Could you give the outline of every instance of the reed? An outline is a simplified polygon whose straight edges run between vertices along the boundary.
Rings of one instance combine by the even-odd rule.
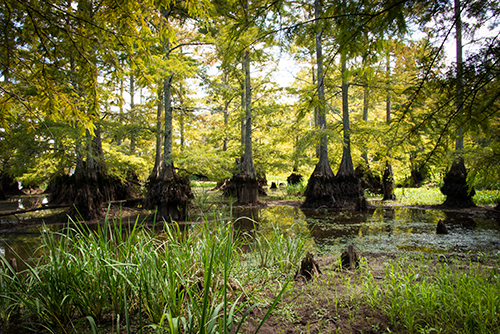
[[[445,262],[430,266],[420,262],[399,261],[386,267],[384,285],[379,285],[373,280],[373,276],[365,275],[365,279],[363,284],[365,300],[372,308],[383,309],[394,326],[401,325],[410,333],[420,333],[432,331],[444,333],[495,333],[500,331],[499,315],[500,311],[500,277],[495,269],[490,269],[471,263],[465,268],[459,270],[454,266]]]
[[[43,234],[42,256],[34,263],[24,261],[25,271],[15,273],[5,258],[1,257],[0,276],[0,329],[12,326],[38,331],[60,332],[64,333],[88,331],[96,332],[99,325],[112,323],[112,331],[141,332],[146,328],[162,333],[226,333],[238,331],[256,302],[248,298],[242,285],[238,284],[239,278],[244,276],[241,264],[241,241],[231,222],[227,223],[216,216],[210,220],[206,219],[184,230],[177,224],[164,224],[161,234],[154,234],[144,223],[137,220],[131,224],[125,224],[118,220],[106,220],[93,231],[84,222],[70,221],[64,233],[47,232]],[[287,283],[270,306],[263,322],[275,306],[287,285]]]

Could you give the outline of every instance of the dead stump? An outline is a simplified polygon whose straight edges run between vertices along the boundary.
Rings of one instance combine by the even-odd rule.
[[[342,269],[356,269],[357,266],[359,266],[359,258],[356,252],[355,251],[354,247],[352,244],[348,246],[347,250],[342,253],[341,256],[341,261]]]
[[[439,220],[436,229],[436,234],[448,234],[448,230],[446,226],[442,220]]]
[[[313,278],[314,277],[318,277],[321,273],[321,271],[318,264],[314,259],[313,255],[312,255],[309,251],[303,259],[302,259],[300,268],[296,274],[295,279],[303,278],[307,281]]]
[[[467,208],[476,206],[472,199],[475,193],[474,187],[469,192],[469,187],[467,184],[467,173],[463,158],[460,158],[452,164],[452,166],[444,178],[444,183],[440,190],[446,197],[446,199],[442,206],[457,208]]]
[[[302,181],[303,177],[303,176],[297,173],[293,172],[287,177],[287,182],[289,185],[293,185],[298,184]]]

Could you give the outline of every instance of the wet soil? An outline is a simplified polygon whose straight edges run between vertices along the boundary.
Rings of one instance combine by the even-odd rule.
[[[354,270],[343,270],[338,267],[338,257],[332,257],[318,258],[317,261],[322,272],[318,277],[310,281],[300,280],[293,282],[281,301],[262,326],[258,332],[264,334],[283,333],[409,333],[406,329],[397,323],[392,322],[381,307],[370,306],[364,296],[363,285],[364,272],[370,272],[378,283],[383,285],[386,279],[385,274],[385,265],[398,259],[400,255],[395,253],[384,254],[380,253],[361,253],[360,256],[364,263],[362,269]],[[485,269],[499,271],[498,262],[487,262],[475,255],[457,253],[444,255],[430,254],[425,259],[432,267],[441,262],[454,262],[452,266],[458,270],[465,269],[473,263],[481,266]],[[244,333],[254,333],[267,311],[266,307],[255,309],[245,327]],[[422,262],[422,254],[406,254],[404,255]],[[270,293],[269,297],[271,301],[276,295]]]

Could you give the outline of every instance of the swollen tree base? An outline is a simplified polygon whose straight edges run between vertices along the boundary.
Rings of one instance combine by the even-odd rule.
[[[222,190],[224,198],[230,197],[237,198],[238,200],[237,204],[245,205],[246,204],[254,204],[258,203],[258,196],[268,196],[264,188],[267,184],[267,180],[264,174],[258,174],[257,179],[253,179],[242,173],[234,173],[231,179],[226,179],[217,189]],[[257,187],[257,195],[255,195],[255,187]]]
[[[392,169],[392,165],[388,162],[386,162],[386,164],[383,175],[382,179],[383,199],[384,201],[389,200],[396,200],[396,197],[394,193],[394,178]]]
[[[50,204],[70,204],[69,215],[87,220],[93,220],[103,217],[105,213],[103,206],[107,201],[122,200],[127,200],[133,198],[138,192],[131,183],[123,181],[115,177],[100,173],[96,178],[85,177],[81,177],[77,180],[75,174],[71,175],[60,175],[53,178],[45,192],[50,194]]]
[[[373,194],[380,194],[382,191],[382,184],[380,178],[373,173],[370,168],[368,164],[358,165],[355,170],[354,173],[356,177],[359,181],[362,189],[366,189],[370,190]]]
[[[303,177],[303,176],[295,172],[292,172],[287,178],[287,182],[289,185],[293,185],[298,184],[302,181]]]
[[[157,209],[157,217],[168,222],[177,221],[184,221],[187,216],[187,209],[189,201],[194,198],[190,185],[190,182],[188,178],[179,176],[174,170],[170,178],[164,178],[160,177],[156,178],[150,178],[146,186],[147,190],[147,194],[144,203],[145,209]]]
[[[301,206],[303,208],[311,208],[315,209],[322,208],[340,208],[334,196],[337,191],[336,181],[332,171],[327,168],[321,168],[321,164],[318,164],[308,181],[306,189],[304,193],[305,199]]]
[[[344,176],[342,175],[337,175],[336,180],[338,190],[335,194],[336,199],[340,206],[344,209],[353,209],[357,211],[367,211],[367,205],[363,190],[358,179],[353,175]]]
[[[446,195],[446,199],[442,206],[457,208],[467,208],[476,206],[472,199],[475,193],[473,187],[469,192],[469,187],[467,183],[467,172],[465,166],[464,161],[461,157],[453,163],[452,166],[444,178],[443,186],[440,189],[443,194]]]
[[[231,196],[235,196],[237,199],[237,204],[244,205],[258,204],[259,188],[259,182],[258,178],[253,178],[249,176],[244,173],[235,173],[231,179],[227,180],[226,184],[227,186],[225,193],[226,194],[230,192]]]

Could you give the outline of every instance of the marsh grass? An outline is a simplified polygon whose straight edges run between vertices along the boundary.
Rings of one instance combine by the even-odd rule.
[[[382,309],[388,316],[393,326],[402,325],[408,333],[425,333],[429,332],[444,333],[500,333],[500,276],[497,269],[473,263],[458,264],[447,261],[433,263],[424,260],[418,261],[403,259],[386,265],[384,283],[376,282],[369,272],[365,273],[363,286],[364,290],[364,297],[368,305],[375,309]]]
[[[238,284],[244,274],[241,268],[241,244],[231,222],[227,223],[215,216],[212,221],[207,219],[184,230],[177,224],[163,226],[162,233],[158,235],[138,220],[129,226],[118,220],[107,220],[93,232],[82,222],[70,222],[64,232],[58,233],[48,232],[43,234],[42,255],[35,264],[23,261],[27,270],[17,272],[11,267],[8,260],[1,256],[0,277],[0,328],[4,329],[58,332],[98,332],[98,328],[103,326],[110,332],[132,332],[155,331],[159,333],[226,333],[238,331],[251,310],[259,300],[248,298],[249,295],[259,295]],[[275,307],[288,283],[284,282],[283,289],[277,292],[277,297],[267,304],[270,310]]]
[[[303,195],[304,192],[307,186],[307,182],[299,182],[301,183],[293,184],[287,184],[285,188],[287,195],[299,195],[297,196]]]
[[[250,250],[247,254],[247,259],[259,269],[265,269],[279,275],[284,272],[292,272],[296,271],[299,264],[304,256],[308,246],[307,241],[310,237],[309,232],[304,230],[299,224],[297,229],[293,225],[285,230],[281,229],[278,224],[271,224],[270,230],[259,229],[255,231],[254,235],[251,237]]]
[[[443,203],[446,198],[440,191],[439,187],[424,187],[426,186],[418,188],[395,188],[395,194],[398,202],[403,205],[438,205]],[[500,199],[500,192],[497,190],[476,190],[476,194],[472,197],[476,205],[496,205]]]
[[[433,205],[442,204],[446,198],[440,191],[439,187],[422,187],[418,188],[396,188],[394,192],[399,203],[403,205]]]

